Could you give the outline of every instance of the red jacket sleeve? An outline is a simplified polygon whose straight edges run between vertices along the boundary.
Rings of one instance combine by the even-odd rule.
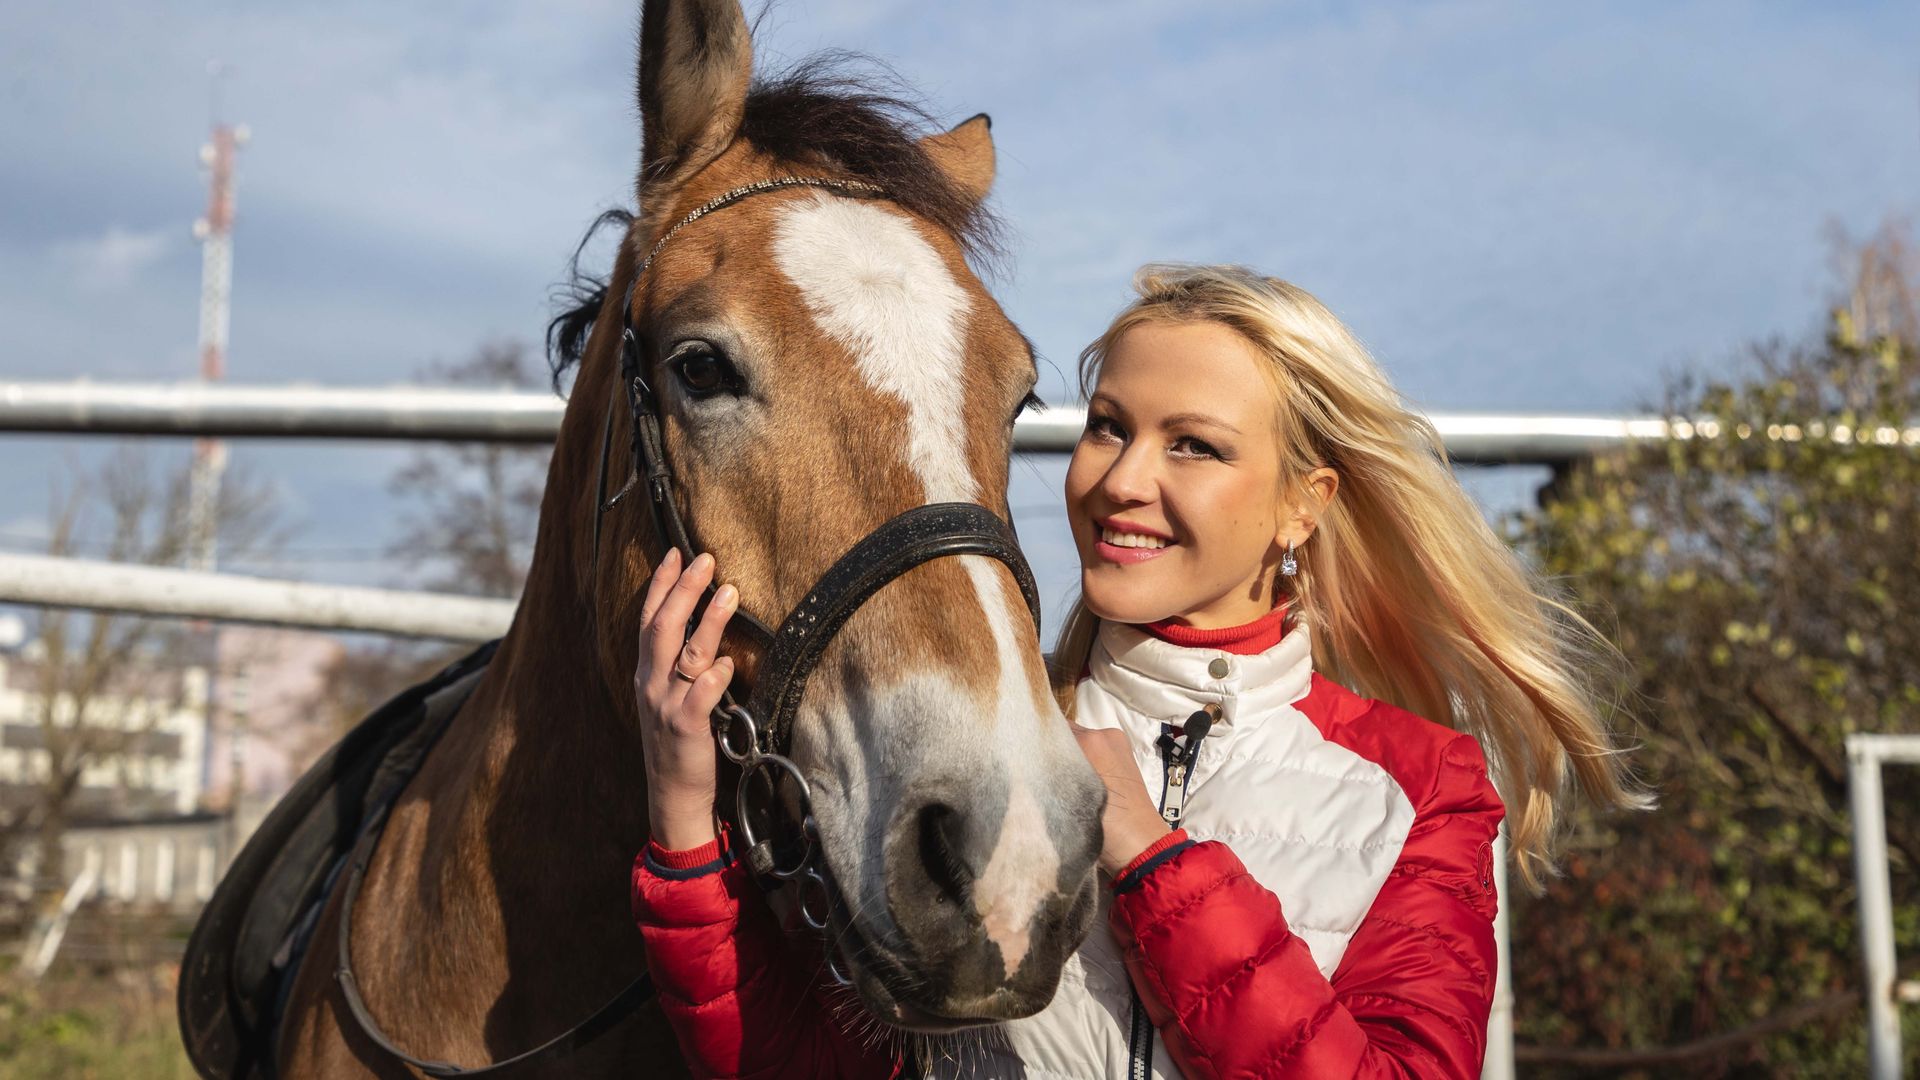
[[[1322,976],[1305,942],[1291,931],[1277,897],[1254,880],[1229,848],[1218,842],[1174,846],[1119,878],[1111,918],[1137,992],[1173,1058],[1190,1077],[1477,1077],[1482,1065],[1496,963],[1491,846],[1503,809],[1476,741],[1460,735],[1442,747],[1435,789],[1416,803],[1417,818],[1398,859],[1330,980]]]
[[[840,1028],[820,977],[821,961],[790,946],[744,866],[734,860],[723,839],[691,852],[669,852],[652,845],[636,859],[632,876],[632,901],[658,997],[693,1076],[764,1079],[825,1077],[890,1078],[898,1075],[899,1059],[885,1048],[870,1049]]]

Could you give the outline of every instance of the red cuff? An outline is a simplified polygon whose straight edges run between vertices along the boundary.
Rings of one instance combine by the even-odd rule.
[[[1174,829],[1145,849],[1135,857],[1118,873],[1114,877],[1115,883],[1123,879],[1138,869],[1145,863],[1168,849],[1187,840],[1189,836],[1184,829]]]
[[[657,840],[650,839],[646,850],[648,855],[656,865],[677,870],[686,870],[701,867],[718,860],[727,849],[727,832],[723,822],[720,830],[713,840],[693,849],[671,850],[660,845]]]

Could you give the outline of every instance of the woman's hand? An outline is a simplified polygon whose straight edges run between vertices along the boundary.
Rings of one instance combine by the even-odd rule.
[[[704,552],[682,571],[679,551],[670,549],[656,568],[643,603],[639,656],[634,678],[645,760],[650,827],[655,841],[671,851],[696,848],[714,839],[717,754],[709,717],[733,675],[734,661],[717,653],[723,633],[738,602],[737,590],[729,584],[718,589],[691,638],[686,635],[687,622],[714,573],[714,559]]]
[[[1100,868],[1110,876],[1117,875],[1142,852],[1171,831],[1155,806],[1142,778],[1125,733],[1118,729],[1092,730],[1072,723],[1071,728],[1081,748],[1106,787],[1107,799],[1102,818],[1103,834]]]

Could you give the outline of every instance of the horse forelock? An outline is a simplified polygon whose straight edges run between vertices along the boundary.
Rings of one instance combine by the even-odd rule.
[[[919,134],[934,129],[933,116],[897,78],[845,51],[829,51],[806,57],[782,71],[764,73],[752,83],[742,110],[737,138],[789,173],[822,173],[878,185],[909,212],[951,236],[969,260],[983,266],[995,265],[1002,255],[1003,225],[990,208],[948,177],[920,144]],[[601,213],[585,233],[554,296],[557,313],[548,326],[548,357],[557,387],[566,371],[582,361],[588,341],[586,335],[608,298],[608,280],[581,268],[580,255],[601,229],[611,225],[633,228],[637,216],[621,208]],[[644,238],[686,202],[684,189],[642,201],[645,220],[634,231]]]

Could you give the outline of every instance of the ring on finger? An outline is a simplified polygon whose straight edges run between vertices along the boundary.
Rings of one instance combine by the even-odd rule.
[[[676,678],[692,684],[697,680],[698,676],[688,674],[680,668],[679,664],[677,663],[673,666],[672,673]]]

